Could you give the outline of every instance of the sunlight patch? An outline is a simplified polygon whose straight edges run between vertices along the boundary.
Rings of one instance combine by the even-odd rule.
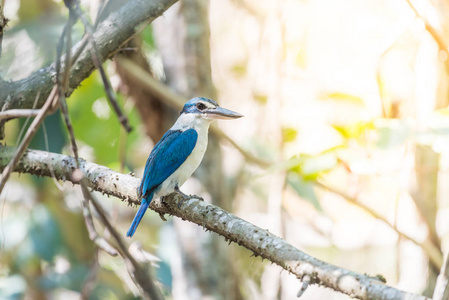
[[[111,112],[108,104],[105,98],[99,98],[94,102],[92,106],[92,110],[99,119],[107,120],[110,116],[110,112]]]

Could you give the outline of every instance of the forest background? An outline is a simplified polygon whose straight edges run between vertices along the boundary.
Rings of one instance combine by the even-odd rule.
[[[22,109],[35,118],[50,93],[54,80],[60,104],[55,104],[29,144],[29,148],[74,156],[70,132],[74,134],[79,156],[89,162],[140,178],[148,155],[154,145],[175,120],[183,102],[196,95],[212,98],[223,106],[246,115],[234,122],[219,122],[212,131],[208,153],[201,167],[183,187],[184,192],[198,195],[221,208],[280,237],[293,246],[322,261],[375,278],[382,276],[390,287],[431,297],[447,251],[449,224],[448,172],[449,168],[448,52],[449,8],[447,1],[370,0],[337,2],[322,0],[243,1],[148,1],[154,12],[138,22],[140,1],[83,1],[70,12],[61,0],[9,0],[0,2],[0,97],[3,146],[0,152],[0,164],[5,182],[5,169],[33,119],[11,115],[7,110]],[[0,195],[0,298],[131,299],[142,297],[147,291],[129,268],[130,261],[123,249],[149,270],[163,296],[169,299],[292,299],[304,288],[303,299],[347,299],[349,295],[364,298],[341,287],[335,289],[322,278],[288,273],[280,266],[253,256],[262,255],[235,243],[227,244],[222,235],[204,231],[200,226],[166,215],[166,222],[156,213],[149,211],[129,245],[122,249],[97,209],[85,209],[89,202],[100,202],[110,223],[123,238],[137,208],[117,199],[110,190],[91,193],[58,178],[76,182],[76,176],[40,176],[12,173]],[[109,42],[96,35],[99,60],[104,60],[104,78],[98,68],[88,30],[105,29],[109,17],[127,5],[131,8],[116,27],[137,29],[134,36],[122,29]],[[84,49],[70,71],[57,73],[57,51]],[[90,230],[86,228],[85,212],[92,213]],[[21,162],[20,172],[36,173]],[[64,29],[69,19],[75,23],[70,33]],[[67,132],[65,116],[69,116],[72,130]],[[118,248],[121,255],[112,256],[106,252]],[[117,118],[114,97],[122,114]],[[85,27],[88,19],[92,20],[92,28]],[[309,280],[319,285],[303,285]],[[62,32],[67,34],[60,44]]]

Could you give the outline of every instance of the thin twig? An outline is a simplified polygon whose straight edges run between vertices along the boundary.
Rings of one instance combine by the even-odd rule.
[[[424,250],[424,251],[429,257],[431,262],[435,267],[440,268],[443,264],[443,258],[441,253],[439,249],[434,245],[427,240],[420,242],[412,237],[400,231],[395,225],[390,222],[383,216],[368,206],[364,204],[356,199],[334,188],[330,187],[319,180],[314,182],[317,186],[321,188],[329,191],[340,196],[347,201],[351,203],[356,205],[376,218],[380,220],[386,224],[394,230],[398,235],[403,237],[411,241]]]
[[[46,101],[44,105],[40,110],[38,114],[29,127],[25,136],[20,144],[17,149],[16,153],[10,161],[8,165],[4,168],[0,182],[0,193],[2,192],[4,187],[12,172],[22,156],[35,133],[36,133],[38,128],[43,121],[47,114],[51,112],[54,107],[54,101],[57,97],[57,86],[55,85],[52,91]],[[37,98],[40,97],[38,93]]]
[[[18,135],[18,137],[16,143],[16,148],[20,142],[29,122],[31,118],[31,116],[28,116],[25,121]],[[38,100],[40,96],[40,91],[38,91],[38,92],[32,107],[31,109],[34,110],[36,109],[36,107]],[[2,123],[4,122],[6,121],[2,121]]]
[[[90,295],[96,286],[96,281],[98,273],[98,271],[100,267],[98,260],[98,248],[95,252],[95,256],[94,260],[91,265],[89,274],[84,282],[81,292],[80,300],[86,300],[91,299]]]
[[[112,256],[117,256],[118,253],[116,249],[107,242],[104,238],[100,237],[95,228],[93,221],[91,210],[89,206],[90,193],[85,191],[85,189],[82,189],[83,197],[82,203],[83,205],[83,214],[85,221],[86,227],[88,231],[89,237],[98,247],[106,252]]]
[[[29,117],[34,117],[38,114],[40,110],[38,109],[10,109],[12,110],[8,110],[0,112],[0,120],[7,120],[16,118]]]
[[[82,173],[79,169],[79,160],[78,149],[73,128],[69,114],[65,94],[67,87],[71,64],[70,50],[71,48],[71,35],[72,27],[75,17],[70,8],[69,11],[69,17],[66,25],[61,35],[57,48],[57,59],[56,61],[57,81],[61,111],[69,134],[72,150],[75,158],[76,166],[75,170],[73,172],[71,177],[78,181],[82,180]],[[103,238],[96,232],[90,208],[88,195],[85,194],[83,189],[83,197],[82,201],[83,209],[83,214],[90,239],[101,249],[114,257],[119,253]],[[63,46],[64,36],[66,41],[65,47],[66,51],[64,66],[65,66],[64,71],[61,75],[60,70],[61,65],[60,60]]]
[[[79,43],[79,45],[77,49],[76,47],[76,51],[73,55],[73,57],[72,59],[74,65],[77,61],[79,57],[87,45],[89,41],[88,36],[86,35],[84,35],[82,39]]]
[[[149,272],[140,265],[129,252],[126,243],[122,240],[121,236],[110,223],[105,211],[96,199],[88,190],[87,186],[86,186],[82,180],[81,185],[83,192],[89,199],[95,208],[103,224],[111,234],[111,235],[116,242],[119,250],[119,252],[124,259],[127,264],[129,273],[135,281],[137,281],[139,287],[141,287],[146,295],[151,299],[155,300],[164,299],[161,293],[155,284]]]
[[[444,52],[446,54],[446,58],[445,63],[446,69],[449,73],[449,51],[448,47],[444,41],[442,36],[440,34],[437,29],[432,26],[419,12],[410,0],[406,0],[411,9],[414,11],[415,15],[423,21],[426,29],[433,38],[437,44],[439,48],[439,50]]]
[[[61,109],[67,129],[69,133],[72,149],[75,158],[77,163],[77,168],[79,168],[78,161],[78,149],[76,143],[75,136],[73,131],[73,127],[71,122],[65,97],[65,94],[67,87],[71,64],[70,50],[71,48],[71,37],[72,25],[73,13],[69,9],[69,17],[66,25],[62,33],[57,47],[57,51],[56,70],[57,74],[56,78],[58,87],[59,96],[59,100]],[[60,62],[62,51],[64,36],[66,40],[66,45],[65,66],[63,74],[60,73],[61,69],[60,68],[61,64]]]
[[[63,75],[61,81],[62,86],[61,89],[64,93],[64,101],[65,99],[65,92],[67,89],[71,65],[71,59],[72,37],[72,26],[75,22],[75,17],[71,9],[69,9],[69,14],[66,27],[66,43],[65,47],[66,51],[65,59],[64,63],[65,67]]]
[[[109,0],[103,0],[102,2],[101,0],[101,5],[98,10],[97,13],[93,27],[95,29],[96,29],[101,20],[103,12],[104,12],[109,2]]]
[[[309,285],[311,280],[310,276],[306,275],[302,278],[302,280],[301,287],[297,294],[297,296],[298,298],[302,296],[307,289]]]
[[[116,114],[120,122],[125,129],[128,133],[132,131],[132,129],[129,123],[128,119],[123,113],[111,85],[102,65],[102,61],[98,50],[95,42],[93,29],[91,24],[84,13],[79,5],[78,1],[75,2],[75,7],[73,11],[81,21],[85,28],[86,34],[91,45],[90,51],[95,67],[99,70],[107,97],[113,107]]]

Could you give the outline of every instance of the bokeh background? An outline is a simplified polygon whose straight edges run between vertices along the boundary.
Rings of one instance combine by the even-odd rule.
[[[448,2],[440,0],[354,0],[340,1],[318,0],[230,0],[200,1],[186,0],[177,4],[145,29],[119,54],[150,70],[155,78],[183,97],[206,96],[215,99],[223,106],[244,114],[245,118],[216,124],[244,150],[244,155],[228,142],[212,136],[205,162],[183,188],[184,192],[197,194],[245,219],[282,237],[298,248],[319,259],[371,276],[382,275],[389,285],[411,292],[431,295],[449,238],[449,172],[448,47]],[[112,257],[101,251],[89,240],[82,215],[81,191],[70,184],[24,174],[14,174],[0,197],[0,299],[134,299],[140,296],[120,257]],[[166,223],[149,210],[131,243],[133,247],[144,249],[167,299],[295,299],[300,284],[296,278],[268,262],[251,256],[250,252],[194,225],[170,218]],[[176,119],[176,110],[134,81],[119,61],[109,60],[105,67],[122,106],[134,129],[129,135],[125,133],[108,103],[99,74],[95,71],[67,100],[81,157],[121,172],[133,172],[140,177],[147,157],[155,143]],[[61,0],[6,0],[4,14],[11,20],[4,37],[0,68],[2,79],[17,80],[54,61],[57,41],[68,15]],[[60,113],[47,118],[30,147],[72,155]],[[108,212],[115,226],[124,236],[136,210],[117,199],[97,195]],[[5,144],[16,145],[30,121],[25,119],[7,122]],[[349,299],[331,290],[311,285],[302,299]],[[84,9],[94,20],[103,1],[81,1]],[[78,22],[74,28],[74,41],[81,40],[84,28]],[[122,5],[122,1],[109,1],[106,11]],[[438,252],[431,255],[428,244]],[[97,226],[106,237],[108,232]]]

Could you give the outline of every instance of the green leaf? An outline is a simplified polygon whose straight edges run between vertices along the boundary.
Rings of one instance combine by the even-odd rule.
[[[142,41],[152,49],[156,48],[153,35],[153,30],[151,25],[148,26],[147,26],[141,31],[141,35]]]
[[[267,103],[268,97],[266,94],[258,93],[253,93],[253,97],[256,102],[262,105],[265,105]]]
[[[322,211],[322,208],[315,194],[313,182],[306,180],[297,173],[295,172],[289,172],[287,175],[287,182],[297,193],[301,198],[306,200],[312,204],[318,211]]]
[[[333,129],[334,127],[343,137],[347,139],[356,138],[360,138],[362,134],[369,130],[375,130],[376,128],[373,121],[358,121],[360,122],[356,122],[344,125],[333,125]]]
[[[294,141],[297,137],[298,133],[296,129],[287,127],[283,127],[285,128],[282,128],[282,134],[283,142],[286,143]]]
[[[300,171],[303,176],[307,179],[316,179],[320,174],[320,173],[328,171],[332,169],[338,165],[338,161],[335,155],[331,153],[326,154],[307,158],[301,166]]]
[[[335,167],[338,163],[338,161],[335,153],[331,152],[327,152],[314,156],[306,154],[301,154],[297,156],[291,158],[287,161],[274,167],[273,171],[286,170],[295,172],[307,179],[315,179],[323,172],[329,171]]]
[[[377,120],[376,125],[378,134],[377,147],[384,149],[392,148],[405,143],[407,139],[411,137],[413,133],[406,123],[396,120],[381,119],[383,120]]]
[[[113,109],[106,98],[103,85],[96,71],[90,77],[83,81],[83,84],[73,93],[68,102],[69,110],[76,138],[94,149],[96,162],[103,165],[107,165],[119,161],[118,154],[119,140],[121,125]],[[124,111],[134,129],[127,137],[126,144],[128,149],[137,139],[138,136],[136,128],[141,119],[134,109],[129,112]],[[124,101],[121,95],[117,94],[119,105],[123,108]]]
[[[336,101],[342,101],[358,105],[364,105],[364,102],[362,98],[349,94],[339,92],[335,92],[327,95],[325,95],[324,99],[328,99]]]
[[[245,76],[247,72],[247,68],[246,63],[242,62],[241,63],[237,63],[232,66],[231,68],[231,72],[237,77],[241,77]]]

